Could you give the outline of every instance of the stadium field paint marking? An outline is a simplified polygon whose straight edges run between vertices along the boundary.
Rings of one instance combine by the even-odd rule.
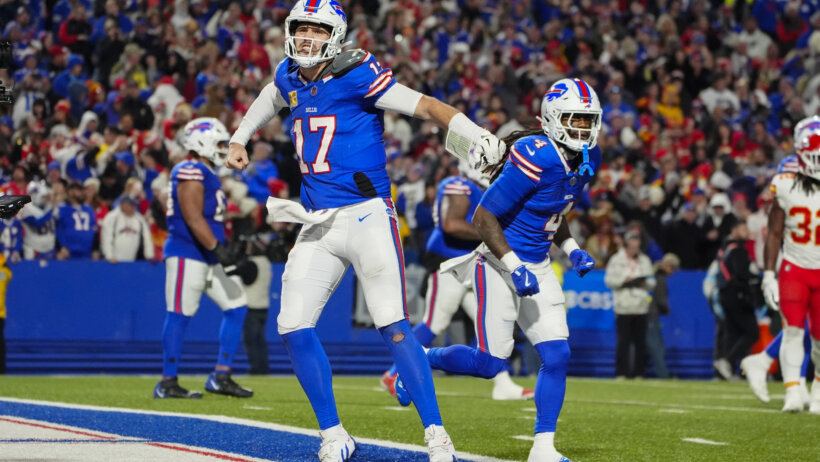
[[[534,436],[520,435],[513,435],[515,436],[511,436],[511,438],[520,440],[529,441],[533,441],[535,440]]]
[[[252,406],[248,405],[244,405],[243,408],[246,409],[252,410],[267,411],[271,411],[274,409],[269,407]]]
[[[520,416],[517,418],[528,420],[536,420],[536,417],[534,416],[528,416],[524,415],[526,416]]]
[[[699,438],[682,438],[682,441],[694,443],[699,444],[719,446],[723,446],[729,444],[725,442],[720,442]]]
[[[386,406],[382,409],[393,411],[405,412],[411,410],[410,407],[392,406]]]
[[[626,405],[649,406],[654,407],[673,406],[677,407],[703,410],[726,411],[751,412],[756,413],[769,413],[780,414],[781,411],[772,409],[739,407],[729,406],[718,406],[700,405],[676,403],[666,403],[648,402],[629,400],[602,400],[580,399],[566,399],[565,402],[577,403],[600,404]]]
[[[527,408],[523,408],[522,411],[527,412],[535,412],[538,410],[534,407],[529,407]]]
[[[0,401],[0,412],[5,415],[18,414],[11,418],[37,419],[46,425],[74,425],[82,432],[107,431],[114,438],[121,438],[123,433],[132,433],[126,436],[149,439],[158,442],[148,444],[158,447],[174,446],[168,449],[191,452],[201,450],[215,453],[219,452],[246,458],[222,460],[258,460],[285,457],[288,462],[315,461],[317,449],[320,441],[316,430],[225,416],[192,414],[97,406],[3,397]],[[358,457],[369,462],[385,462],[398,460],[409,462],[424,462],[428,461],[427,448],[423,446],[366,438],[356,437]],[[480,462],[512,462],[507,460],[461,452],[457,452],[458,460]],[[258,441],[255,445],[243,444],[248,440]]]
[[[690,381],[644,380],[627,380],[617,381],[612,379],[572,377],[567,379],[568,384],[575,382],[580,382],[595,383],[612,385],[636,386],[658,388],[671,388],[702,392],[704,387],[724,393],[731,393],[735,392],[739,394],[748,392],[747,388],[740,389],[740,383],[735,384],[721,381]]]
[[[198,462],[218,460],[237,462],[261,462],[261,459],[244,457],[221,451],[197,448],[179,444],[160,443],[147,439],[136,439],[110,433],[90,432],[83,428],[8,416],[2,416],[0,420],[0,432],[17,436],[24,434],[33,436],[29,437],[0,440],[4,445],[4,460],[45,460],[58,453],[67,460],[82,460],[99,462],[129,458],[135,453],[141,453],[146,460],[172,460],[180,462]]]
[[[680,409],[659,409],[659,412],[665,413],[678,414],[684,414],[689,413],[689,411]]]

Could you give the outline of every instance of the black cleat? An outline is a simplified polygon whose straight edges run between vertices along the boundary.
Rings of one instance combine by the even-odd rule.
[[[231,396],[242,398],[253,397],[253,391],[249,389],[244,388],[231,379],[231,373],[220,373],[212,372],[207,379],[205,386],[206,391]]]
[[[158,398],[162,399],[169,398],[198,399],[202,398],[202,393],[197,391],[190,391],[184,388],[179,385],[177,377],[171,378],[158,382],[154,390],[154,398]]]

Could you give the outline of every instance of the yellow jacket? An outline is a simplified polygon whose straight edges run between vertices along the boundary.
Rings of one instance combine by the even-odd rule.
[[[12,276],[12,273],[8,267],[2,266],[0,269],[0,319],[6,319],[6,292],[8,284]]]

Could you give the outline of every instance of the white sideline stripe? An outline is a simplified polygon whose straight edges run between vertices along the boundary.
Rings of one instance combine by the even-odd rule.
[[[680,409],[659,409],[659,412],[665,413],[678,414],[684,414],[689,413],[689,411]]]
[[[252,410],[267,411],[271,411],[274,409],[269,407],[252,406],[248,405],[244,405],[243,408],[246,409]]]
[[[387,407],[383,407],[383,409],[393,411],[398,411],[402,412],[406,411],[410,411],[410,407],[392,406],[385,406]]]
[[[729,444],[725,442],[720,442],[699,438],[682,438],[682,441],[694,443],[699,444],[722,446]]]
[[[515,436],[511,436],[511,438],[519,440],[529,441],[533,441],[535,440],[534,436],[520,435],[513,435]]]
[[[603,404],[624,405],[633,405],[658,407],[671,406],[685,408],[705,410],[724,411],[752,412],[757,413],[768,413],[781,414],[779,410],[760,408],[754,408],[727,406],[716,406],[674,403],[664,403],[648,402],[629,400],[600,400],[578,399],[566,399],[565,402],[578,403]]]
[[[207,415],[158,411],[150,411],[139,409],[134,409],[88,405],[83,405],[68,403],[39,400],[0,397],[0,402],[8,402],[37,405],[60,407],[70,409],[130,413],[134,414],[192,418],[212,421],[222,423],[228,423],[310,436],[319,439],[318,430],[265,422],[261,422],[247,419],[216,415]],[[427,447],[376,439],[356,437],[356,441],[367,444],[389,448],[423,453],[427,453]],[[457,451],[457,457],[474,460],[476,462],[514,462],[512,461]]]
[[[528,416],[524,415],[526,416],[520,416],[517,418],[528,420],[536,420],[536,417],[534,416]]]

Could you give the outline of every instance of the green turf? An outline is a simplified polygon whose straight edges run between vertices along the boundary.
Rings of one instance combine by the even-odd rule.
[[[606,461],[818,461],[816,437],[820,432],[820,415],[781,415],[782,386],[770,384],[773,400],[768,404],[759,403],[742,383],[666,381],[622,381],[571,379],[568,384],[567,399],[560,418],[556,446],[568,457],[581,462]],[[150,395],[157,378],[120,376],[50,377],[7,376],[0,378],[0,396],[163,411],[223,415],[315,429],[316,422],[297,381],[291,377],[237,377],[240,383],[255,389],[257,395],[248,401],[207,394],[202,401],[154,400]],[[511,438],[516,435],[531,435],[535,417],[534,402],[497,402],[489,398],[492,382],[468,378],[440,377],[435,380],[444,422],[458,450],[512,460],[525,460],[532,442]],[[347,430],[355,436],[423,445],[423,434],[416,413],[384,409],[397,406],[396,400],[378,389],[378,379],[374,377],[337,377],[334,381],[340,415]],[[204,377],[183,377],[180,382],[184,386],[202,390]],[[726,443],[723,447],[683,442],[682,438],[699,438]],[[534,379],[520,379],[523,385],[534,386]],[[244,406],[270,409],[248,409]]]

